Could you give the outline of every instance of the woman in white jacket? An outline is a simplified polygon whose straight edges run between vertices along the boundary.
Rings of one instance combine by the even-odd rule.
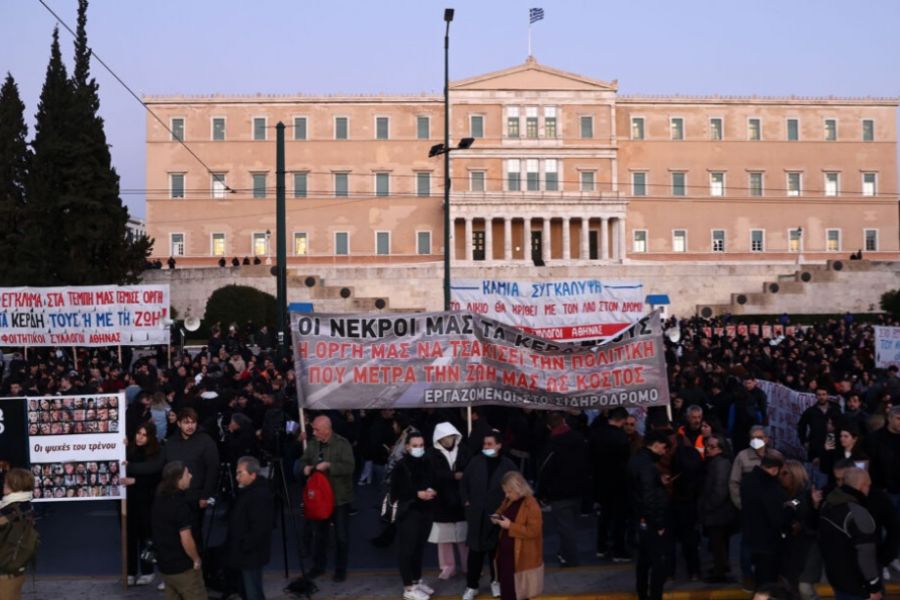
[[[466,543],[467,525],[460,492],[460,480],[470,457],[467,448],[459,443],[462,437],[458,430],[449,422],[441,422],[435,427],[433,438],[433,447],[429,452],[429,458],[433,472],[434,486],[437,493],[434,521],[428,541],[438,545],[438,560],[441,571],[439,579],[448,579],[457,573],[454,544],[459,554],[460,570],[464,570],[468,554]]]

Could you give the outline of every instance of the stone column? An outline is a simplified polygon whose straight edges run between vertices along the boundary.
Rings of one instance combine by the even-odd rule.
[[[493,234],[492,229],[493,217],[485,217],[484,221],[485,233],[485,261],[489,262],[493,261],[494,254],[493,253]]]
[[[626,223],[624,217],[620,217],[618,220],[618,257],[619,261],[624,262],[626,258]],[[649,247],[649,239],[647,243]]]
[[[562,256],[564,260],[569,261],[571,258],[571,251],[570,247],[571,243],[570,234],[570,229],[571,221],[569,217],[564,217],[562,221],[562,237],[563,249]]]
[[[512,218],[507,216],[508,217],[504,217],[504,261],[509,263],[512,259]]]
[[[473,235],[473,222],[472,218],[467,216],[465,218],[465,261],[473,261],[473,245],[472,241]]]
[[[605,261],[609,259],[609,245],[608,226],[609,220],[606,216],[601,218],[600,243],[600,258]]]
[[[545,216],[543,219],[542,248],[542,259],[545,265],[548,265],[551,257],[551,219]]]
[[[581,216],[581,239],[580,260],[585,261],[589,260],[590,256],[589,247],[589,231],[590,217],[586,216]]]

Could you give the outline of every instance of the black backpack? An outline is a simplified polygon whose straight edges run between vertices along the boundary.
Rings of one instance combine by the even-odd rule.
[[[33,514],[30,510],[25,513],[16,505],[11,513],[5,516],[7,522],[0,525],[0,573],[16,575],[23,574],[27,566],[36,556],[39,544],[39,535],[35,526]]]

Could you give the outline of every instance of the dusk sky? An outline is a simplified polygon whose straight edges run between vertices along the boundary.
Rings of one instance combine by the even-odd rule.
[[[900,1],[792,0],[604,2],[600,0],[537,1],[473,0],[438,2],[431,0],[338,1],[264,0],[257,2],[230,0],[92,0],[87,18],[90,46],[139,95],[237,93],[441,93],[443,72],[443,8],[454,7],[457,13],[451,28],[451,79],[459,79],[520,64],[527,56],[528,8],[544,7],[546,18],[533,26],[534,54],[540,63],[601,80],[618,79],[620,94],[857,96],[900,97],[900,50],[897,43]],[[0,7],[0,71],[13,73],[25,104],[30,137],[56,19],[36,0],[2,0]],[[95,61],[91,71],[100,84],[101,106],[114,163],[121,177],[122,197],[134,216],[144,217],[146,111]],[[74,30],[77,0],[45,0]],[[67,65],[71,66],[72,36],[61,28],[60,37]]]

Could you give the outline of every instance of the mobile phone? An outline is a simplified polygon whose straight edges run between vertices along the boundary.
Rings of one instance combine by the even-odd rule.
[[[501,519],[501,515],[496,513],[492,514],[491,514],[489,518],[492,520],[499,520]]]
[[[800,500],[794,499],[789,502],[795,507],[799,506],[800,502],[798,501]]]
[[[831,444],[835,443],[835,435],[833,432],[829,432],[826,436],[826,442],[831,443]]]

